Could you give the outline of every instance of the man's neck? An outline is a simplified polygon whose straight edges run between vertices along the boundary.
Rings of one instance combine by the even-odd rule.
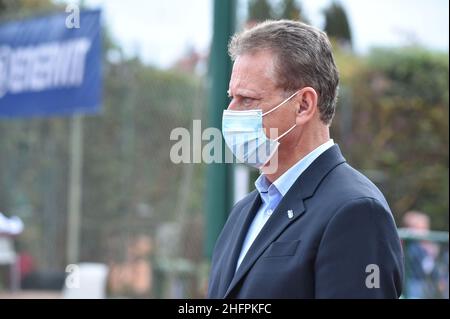
[[[270,169],[262,168],[262,172],[271,183],[272,183],[298,162],[318,147],[328,141],[330,138],[328,130],[327,131],[312,137],[308,139],[300,139],[296,146],[292,148],[287,148],[280,146],[277,152],[278,158],[277,168],[273,173]]]

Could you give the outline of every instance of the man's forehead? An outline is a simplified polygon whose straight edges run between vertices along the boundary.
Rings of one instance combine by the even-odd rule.
[[[275,84],[273,56],[268,52],[262,51],[257,53],[249,54],[238,56],[234,63],[230,81],[230,86],[229,88],[233,94],[241,94],[234,91],[242,91],[246,90],[251,91],[260,91]]]

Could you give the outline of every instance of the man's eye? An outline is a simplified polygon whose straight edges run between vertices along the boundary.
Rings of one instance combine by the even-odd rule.
[[[241,99],[243,100],[241,101],[244,106],[248,106],[252,105],[252,104],[254,101],[254,99],[252,98],[245,97]]]

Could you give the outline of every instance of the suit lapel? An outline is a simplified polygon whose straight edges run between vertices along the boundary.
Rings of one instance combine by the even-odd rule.
[[[261,204],[261,199],[258,193],[255,191],[254,198],[250,200],[248,204],[244,207],[240,213],[237,221],[235,224],[230,237],[229,249],[226,250],[231,254],[224,256],[225,260],[224,265],[224,272],[221,276],[219,289],[220,295],[224,295],[235,273],[235,271],[242,245],[249,227],[255,215]]]
[[[228,278],[231,282],[226,290],[223,298],[227,298],[237,284],[249,270],[270,244],[292,223],[302,216],[305,212],[304,200],[312,196],[323,178],[334,168],[345,161],[338,146],[334,145],[318,157],[295,182],[289,191],[283,198],[274,212],[264,226],[249,249],[234,277]],[[240,238],[238,243],[234,242],[234,255],[239,254],[243,240],[253,217],[260,205],[261,201],[259,199],[257,207],[253,207],[253,211],[251,216],[247,213],[246,227],[241,228]],[[233,263],[231,268],[234,273],[238,256],[233,256]],[[288,214],[288,210],[292,210],[292,218]],[[238,223],[235,227],[239,227]]]
[[[225,294],[225,299],[242,278],[265,250],[283,231],[290,224],[299,218],[305,211],[304,205],[302,200],[294,201],[288,199],[287,194],[280,203],[260,232],[251,246],[243,260]],[[286,210],[293,210],[293,215],[290,219]],[[288,203],[295,204],[288,207]]]

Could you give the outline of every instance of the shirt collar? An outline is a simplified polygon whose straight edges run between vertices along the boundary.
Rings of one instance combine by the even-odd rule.
[[[279,192],[284,197],[288,191],[301,174],[309,167],[314,160],[318,158],[321,154],[334,145],[333,139],[331,139],[319,146],[311,152],[301,159],[284,173],[276,180],[271,184],[262,173],[255,182],[255,187],[262,196],[262,193],[267,193],[271,187],[275,187]]]
[[[262,174],[261,174],[257,179],[255,182],[255,186],[258,191],[260,194],[267,193],[269,189],[273,184]]]

